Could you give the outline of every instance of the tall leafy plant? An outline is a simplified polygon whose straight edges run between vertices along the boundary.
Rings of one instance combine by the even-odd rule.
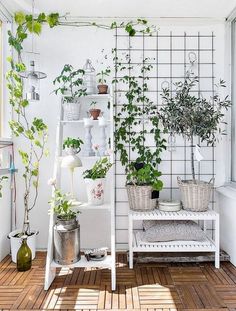
[[[43,13],[39,14],[36,19],[31,15],[26,15],[20,12],[15,15],[15,21],[17,25],[16,32],[14,35],[10,30],[8,33],[8,41],[10,46],[15,50],[17,61],[10,57],[8,59],[10,65],[10,69],[7,74],[7,85],[10,96],[10,105],[12,106],[14,114],[13,118],[9,123],[11,130],[16,137],[21,137],[24,141],[18,151],[21,158],[24,169],[23,175],[24,185],[23,202],[24,200],[24,217],[22,229],[22,234],[31,235],[29,215],[36,204],[38,196],[40,163],[44,155],[47,154],[46,146],[47,134],[47,126],[41,118],[34,117],[32,120],[29,116],[27,109],[29,109],[30,102],[24,98],[24,92],[23,81],[20,76],[21,72],[25,71],[26,67],[22,60],[21,54],[23,49],[23,43],[29,33],[40,34],[43,22],[47,22],[51,28],[57,25],[58,17],[60,15],[54,13],[47,16]]]
[[[115,117],[115,140],[116,152],[118,155],[127,175],[127,183],[142,185],[149,184],[156,190],[161,190],[163,186],[162,181],[158,178],[162,175],[158,169],[161,159],[161,153],[165,148],[165,139],[161,138],[161,132],[159,126],[159,119],[157,115],[157,106],[151,101],[147,95],[148,87],[148,74],[152,68],[152,64],[148,63],[149,59],[144,59],[143,64],[138,68],[131,65],[131,61],[128,57],[128,65],[124,65],[123,61],[117,57],[116,50],[114,50],[115,55],[114,58],[116,69],[116,75],[120,78],[115,78],[112,82],[117,84],[122,89],[128,89],[125,93],[125,98],[121,105],[120,111],[118,111]],[[153,134],[155,144],[155,148],[148,147],[145,143],[146,141],[146,134]],[[135,161],[131,161],[129,155],[129,146],[132,151],[137,153],[137,157]],[[139,71],[138,75],[128,75],[127,72],[133,72],[135,69]],[[143,166],[140,170],[136,170],[136,164],[141,162]],[[146,130],[149,126],[150,130]]]
[[[190,91],[193,91],[198,82],[197,77],[193,77],[189,75],[182,81],[175,83],[176,89],[174,96],[169,88],[163,89],[162,97],[164,106],[160,109],[159,116],[162,121],[164,126],[169,132],[179,134],[191,141],[191,167],[193,180],[195,181],[194,154],[194,136],[199,137],[201,142],[205,142],[209,145],[213,145],[217,141],[218,133],[223,135],[226,133],[221,130],[220,123],[223,122],[224,114],[223,112],[229,108],[231,103],[227,95],[223,100],[217,92],[209,101],[205,98],[196,96]],[[217,86],[219,88],[225,87],[225,82],[221,79],[220,82]]]

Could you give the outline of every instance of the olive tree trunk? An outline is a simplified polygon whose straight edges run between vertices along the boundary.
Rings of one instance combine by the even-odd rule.
[[[195,177],[195,173],[194,160],[194,151],[193,138],[193,134],[191,137],[191,165],[192,177],[194,182],[196,181]]]

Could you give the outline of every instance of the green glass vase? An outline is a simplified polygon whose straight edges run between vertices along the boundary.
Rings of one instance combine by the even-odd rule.
[[[27,236],[22,236],[22,243],[17,253],[17,270],[22,272],[30,269],[32,264],[32,253],[27,243]]]

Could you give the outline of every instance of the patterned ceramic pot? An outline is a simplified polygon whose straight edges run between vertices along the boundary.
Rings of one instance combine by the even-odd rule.
[[[88,179],[85,179],[87,195],[88,199],[88,203],[92,204],[93,205],[100,205],[104,203],[104,196],[105,182],[105,178],[95,179],[97,180],[90,179],[86,178]]]

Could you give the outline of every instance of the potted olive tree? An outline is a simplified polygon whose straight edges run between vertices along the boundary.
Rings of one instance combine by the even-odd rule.
[[[70,198],[70,194],[63,194],[61,190],[56,186],[56,181],[52,179],[48,180],[48,184],[53,186],[54,189],[52,198],[49,202],[51,206],[53,212],[56,216],[56,222],[54,226],[54,260],[58,263],[63,265],[67,264],[71,264],[76,262],[80,260],[80,226],[77,219],[77,214],[80,213],[73,208],[73,202]]]
[[[222,100],[217,92],[214,97],[208,100],[206,98],[195,96],[191,91],[198,82],[197,78],[189,75],[182,81],[175,83],[176,91],[174,96],[169,88],[163,89],[162,97],[164,104],[159,112],[159,116],[162,121],[165,128],[167,130],[173,134],[179,134],[188,139],[191,145],[191,161],[192,179],[183,181],[179,180],[179,185],[184,209],[196,211],[203,211],[207,210],[213,186],[212,182],[207,182],[196,180],[196,177],[194,163],[194,136],[199,137],[201,142],[205,142],[209,145],[214,145],[217,140],[217,134],[226,134],[220,129],[220,124],[223,120],[224,116],[224,110],[226,110],[230,107],[231,103],[227,96]],[[220,80],[218,87],[225,87],[224,81]]]
[[[165,146],[165,141],[161,136],[157,114],[157,106],[147,97],[146,93],[148,90],[147,79],[148,81],[147,73],[151,70],[152,65],[148,63],[148,59],[144,60],[143,65],[135,70],[140,70],[140,74],[133,76],[122,73],[135,68],[131,65],[125,66],[123,61],[119,59],[115,56],[116,69],[118,78],[113,81],[113,83],[119,83],[119,86],[129,90],[125,94],[126,99],[122,103],[122,109],[115,117],[115,132],[114,132],[116,152],[122,164],[125,168],[126,176],[126,186],[130,208],[134,210],[151,210],[156,207],[157,199],[159,195],[159,191],[163,188],[163,184],[160,179],[161,173],[158,168],[161,161],[161,153]],[[148,147],[145,143],[147,133],[153,136],[155,144],[155,148]],[[130,156],[130,152],[135,152],[137,156],[135,160],[131,161]],[[130,145],[130,151],[127,148]]]
[[[78,120],[80,117],[80,110],[81,104],[79,98],[87,95],[86,90],[83,86],[83,77],[85,73],[83,69],[79,69],[75,70],[71,64],[65,64],[59,76],[54,79],[53,83],[54,85],[59,84],[58,88],[54,90],[55,94],[61,93],[64,97],[64,101],[63,106],[66,120]]]
[[[105,182],[105,178],[109,170],[112,165],[107,157],[105,157],[100,159],[95,163],[91,169],[86,170],[83,174],[84,179],[86,184],[86,189],[88,198],[88,202],[93,205],[100,205],[104,203]]]

